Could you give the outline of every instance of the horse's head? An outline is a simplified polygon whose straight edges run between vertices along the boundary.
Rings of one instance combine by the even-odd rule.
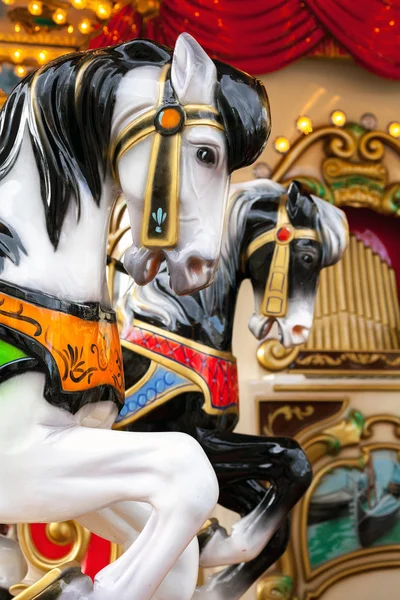
[[[229,177],[233,170],[253,162],[265,145],[270,129],[268,101],[262,84],[248,75],[210,59],[193,38],[183,33],[178,39],[173,55],[162,65],[151,64],[130,70],[124,75],[117,91],[111,130],[111,156],[112,168],[126,199],[132,230],[133,244],[125,255],[125,268],[138,284],[146,284],[154,278],[163,260],[167,261],[171,286],[177,294],[187,294],[210,284],[218,264]]]
[[[96,241],[101,270],[103,266],[107,215],[121,188],[126,198],[132,230],[133,244],[124,257],[127,270],[139,284],[145,284],[155,276],[163,259],[167,260],[172,288],[180,294],[200,289],[210,283],[218,263],[229,177],[233,170],[252,163],[264,148],[270,129],[268,100],[262,84],[252,77],[217,61],[212,61],[190,36],[181,34],[174,51],[148,40],[135,40],[113,47],[69,54],[52,61],[27,77],[13,90],[0,114],[0,181],[14,168],[27,132],[35,158],[47,232],[54,249],[58,250],[63,239],[80,223],[87,237]]]
[[[346,218],[343,212],[329,203],[307,193],[298,182],[293,182],[287,194],[283,193],[277,205],[269,204],[269,211],[258,211],[258,217],[264,212],[268,218],[259,218],[245,249],[246,268],[252,283],[255,297],[255,311],[249,322],[250,329],[257,339],[263,340],[273,335],[271,330],[274,323],[278,324],[281,342],[286,348],[307,342],[313,320],[313,314],[319,276],[321,269],[335,264],[342,256],[347,244],[348,230]]]

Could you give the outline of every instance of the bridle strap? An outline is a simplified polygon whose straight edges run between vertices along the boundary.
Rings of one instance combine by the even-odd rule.
[[[318,233],[312,229],[296,229],[291,224],[287,212],[286,205],[288,200],[287,195],[283,195],[280,199],[278,208],[277,221],[275,228],[263,233],[252,241],[247,248],[245,255],[246,262],[253,253],[263,246],[274,241],[275,245],[261,308],[262,315],[269,317],[282,317],[286,315],[288,302],[289,284],[290,244],[294,239],[311,240],[316,241],[321,243],[321,239]]]
[[[111,150],[111,166],[114,177],[118,180],[117,165],[122,156],[136,144],[152,134],[153,138],[145,193],[141,241],[144,247],[175,247],[178,241],[179,227],[180,150],[183,127],[196,125],[209,126],[224,131],[222,120],[218,112],[214,107],[205,105],[181,105],[176,98],[170,79],[170,66],[166,65],[160,79],[160,94],[157,106],[134,119],[120,132]]]

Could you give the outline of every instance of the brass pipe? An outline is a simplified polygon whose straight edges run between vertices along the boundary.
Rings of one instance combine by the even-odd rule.
[[[376,282],[379,303],[381,318],[383,327],[384,349],[391,348],[391,343],[389,331],[389,317],[388,313],[387,304],[385,300],[384,287],[382,261],[381,257],[377,254],[374,254],[374,263]]]
[[[392,269],[384,262],[383,274],[384,286],[384,296],[385,296],[388,309],[389,321],[389,332],[393,349],[399,349],[398,325],[396,322],[396,315],[395,304],[397,301],[397,297],[393,297],[390,278],[390,272]]]
[[[375,326],[374,326],[372,309],[368,279],[367,271],[366,248],[362,241],[358,241],[358,246],[359,262],[361,286],[363,293],[366,324],[366,329],[368,349],[373,351],[376,347],[376,343]]]
[[[323,317],[322,315],[323,337],[323,348],[327,350],[331,349],[332,345],[332,340],[329,322],[330,309],[329,304],[329,290],[327,268],[321,274],[321,288],[322,309]]]
[[[338,304],[338,328],[340,339],[340,348],[347,350],[351,348],[349,329],[349,320],[348,309],[345,286],[345,274],[344,272],[343,259],[335,265],[335,282],[334,286],[337,291],[338,296],[337,300]]]
[[[353,281],[351,265],[351,247],[344,253],[343,262],[345,281],[345,287],[348,311],[349,315],[349,323],[350,345],[352,349],[360,349],[360,343],[359,339],[356,315]]]
[[[350,247],[350,253],[353,277],[352,278],[354,287],[355,309],[360,346],[358,347],[362,350],[367,350],[368,347],[367,342],[367,338],[364,317],[365,312],[363,303],[362,292],[360,277],[360,270],[358,256],[358,244],[356,236],[351,236]]]
[[[374,257],[372,250],[369,246],[366,250],[366,257],[368,281],[368,288],[371,298],[373,321],[375,325],[375,336],[377,345],[377,349],[383,349],[384,345],[382,325],[379,304],[377,288],[377,282],[375,278]]]
[[[396,327],[399,332],[400,328],[400,313],[399,300],[398,289],[395,270],[391,269],[389,273],[391,288],[392,292],[392,296],[395,301],[394,304],[396,324]]]

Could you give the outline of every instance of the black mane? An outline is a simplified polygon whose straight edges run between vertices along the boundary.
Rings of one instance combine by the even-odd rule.
[[[0,181],[11,170],[19,154],[26,125],[29,133],[39,174],[48,234],[53,246],[57,248],[64,219],[71,201],[76,201],[79,216],[82,183],[95,202],[99,205],[103,179],[107,169],[111,122],[118,86],[123,75],[138,66],[153,65],[162,66],[171,61],[172,50],[148,40],[135,40],[115,47],[65,55],[28,76],[16,86],[0,113]],[[216,102],[225,125],[228,145],[228,166],[230,171],[253,162],[265,145],[270,129],[268,100],[261,84],[249,76],[217,61],[218,81]],[[30,95],[33,110],[29,107]]]

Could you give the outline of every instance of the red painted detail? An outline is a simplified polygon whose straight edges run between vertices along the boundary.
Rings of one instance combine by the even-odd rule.
[[[277,233],[277,237],[279,241],[284,242],[289,240],[292,234],[292,230],[290,227],[284,226],[279,229]]]
[[[237,366],[234,359],[230,360],[198,350],[168,337],[168,332],[155,333],[136,325],[123,335],[126,341],[147,349],[156,354],[186,367],[198,374],[203,379],[210,391],[212,407],[224,410],[230,407],[237,407],[239,402],[238,379]],[[173,370],[173,363],[170,368]],[[212,352],[211,348],[207,351]]]
[[[72,547],[72,544],[58,545],[51,541],[46,534],[46,524],[31,524],[30,527],[32,540],[37,550],[43,555],[48,558],[57,559],[61,559],[68,554]]]
[[[87,552],[81,561],[82,571],[93,579],[100,570],[107,566],[110,562],[112,544],[108,541],[93,534],[91,534]],[[39,524],[30,524],[30,530],[31,538],[34,546],[39,553],[46,558],[54,560],[61,564],[66,560],[68,554],[72,548],[72,544],[60,545],[56,544],[47,538],[46,529],[46,524],[41,523]]]

